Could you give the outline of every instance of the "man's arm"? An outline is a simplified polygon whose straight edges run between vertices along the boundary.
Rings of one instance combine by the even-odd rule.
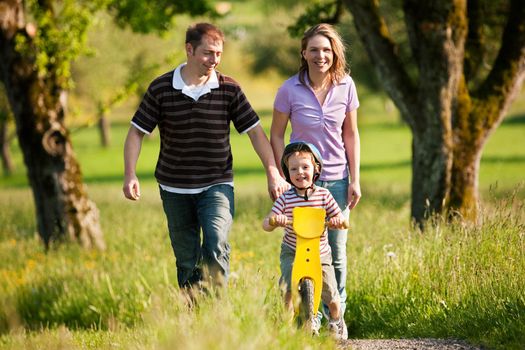
[[[261,160],[266,171],[268,186],[268,191],[273,201],[289,188],[288,183],[280,176],[279,171],[276,165],[273,152],[267,137],[260,124],[258,124],[247,132],[254,149]]]
[[[348,201],[350,210],[354,208],[361,198],[360,177],[360,140],[357,122],[357,110],[352,111],[347,113],[343,126],[342,135],[348,161],[351,180],[348,190]]]
[[[144,133],[142,132],[132,125],[129,130],[125,141],[124,150],[124,163],[125,169],[123,191],[125,197],[131,200],[138,200],[140,197],[140,186],[139,181],[136,175],[136,165],[140,154]]]
[[[280,163],[281,158],[284,151],[285,145],[285,133],[289,119],[289,115],[274,109],[273,114],[271,127],[270,134],[270,141],[273,151],[276,164],[281,174],[283,175]]]

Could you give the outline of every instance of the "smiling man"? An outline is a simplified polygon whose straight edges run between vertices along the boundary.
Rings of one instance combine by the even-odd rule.
[[[215,70],[222,57],[224,35],[218,28],[208,23],[199,23],[189,27],[186,33],[185,49],[187,62],[155,79],[150,85],[138,109],[133,117],[124,148],[125,174],[123,190],[125,197],[131,200],[138,200],[140,196],[140,185],[135,171],[144,135],[151,133],[157,126],[160,134],[160,151],[155,173],[168,225],[169,234],[176,261],[179,286],[184,288],[193,286],[207,279],[214,285],[223,285],[228,276],[230,251],[228,236],[234,216],[234,202],[232,160],[230,140],[230,121],[238,132],[247,134],[266,171],[270,197],[275,198],[287,188],[286,182],[279,174],[269,142],[260,124],[259,119],[237,82]]]

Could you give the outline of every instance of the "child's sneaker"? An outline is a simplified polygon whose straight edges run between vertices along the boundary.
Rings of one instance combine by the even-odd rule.
[[[316,317],[314,315],[307,323],[307,329],[311,331],[312,335],[317,336],[319,335],[319,331],[321,326],[321,324],[320,320]]]
[[[328,325],[328,329],[335,339],[340,340],[344,340],[348,339],[348,331],[344,320],[342,316],[340,319],[336,320],[330,320],[329,324]]]

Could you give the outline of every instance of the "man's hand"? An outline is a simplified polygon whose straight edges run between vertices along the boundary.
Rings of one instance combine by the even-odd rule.
[[[140,197],[140,185],[137,177],[135,176],[129,176],[131,177],[126,176],[124,181],[123,190],[124,195],[127,199],[134,200],[138,200]]]
[[[144,133],[132,125],[129,129],[124,146],[124,179],[123,192],[126,198],[132,200],[138,200],[140,197],[140,187],[138,179],[135,172],[137,162],[140,152]]]
[[[285,192],[290,189],[291,185],[283,178],[279,176],[274,179],[270,179],[268,183],[268,192],[272,200],[274,201],[279,197]]]

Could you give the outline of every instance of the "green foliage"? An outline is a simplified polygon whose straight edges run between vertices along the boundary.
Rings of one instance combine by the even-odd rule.
[[[300,42],[291,38],[278,26],[271,26],[262,33],[258,33],[253,40],[249,41],[247,45],[247,51],[253,53],[254,58],[251,64],[251,70],[256,74],[261,74],[275,68],[281,76],[290,76],[297,73],[300,63]],[[281,38],[278,40],[275,38]]]
[[[128,75],[123,86],[116,88],[116,92],[107,99],[99,102],[97,107],[99,116],[105,115],[114,107],[120,104],[132,96],[142,97],[150,81],[150,77],[154,71],[158,69],[159,65],[158,63],[153,63],[146,66],[144,55],[140,53],[133,59],[130,65]]]
[[[56,81],[62,89],[71,85],[71,62],[84,52],[87,31],[94,13],[102,7],[102,1],[87,1],[65,0],[55,4],[51,2],[43,4],[37,0],[27,1],[27,9],[35,21],[36,29],[33,40],[29,41],[29,37],[18,34],[16,39],[18,52],[27,57],[35,55],[36,67],[41,78],[52,76],[56,77]]]
[[[192,16],[205,14],[212,15],[217,15],[207,0],[195,0],[189,1],[179,0],[175,1],[171,0],[157,0],[153,1],[131,0],[125,1],[111,1],[109,7],[110,10],[115,17],[117,24],[123,28],[129,26],[135,31],[143,33],[156,32],[161,33],[166,31],[171,28],[173,17],[178,14],[186,13]]]
[[[305,30],[314,25],[321,23],[330,23],[332,24],[338,22],[340,19],[342,8],[341,9],[342,4],[340,0],[335,0],[331,1],[316,1],[309,5],[301,16],[297,19],[295,23],[289,26],[288,30],[290,34],[295,37],[301,37]]]

